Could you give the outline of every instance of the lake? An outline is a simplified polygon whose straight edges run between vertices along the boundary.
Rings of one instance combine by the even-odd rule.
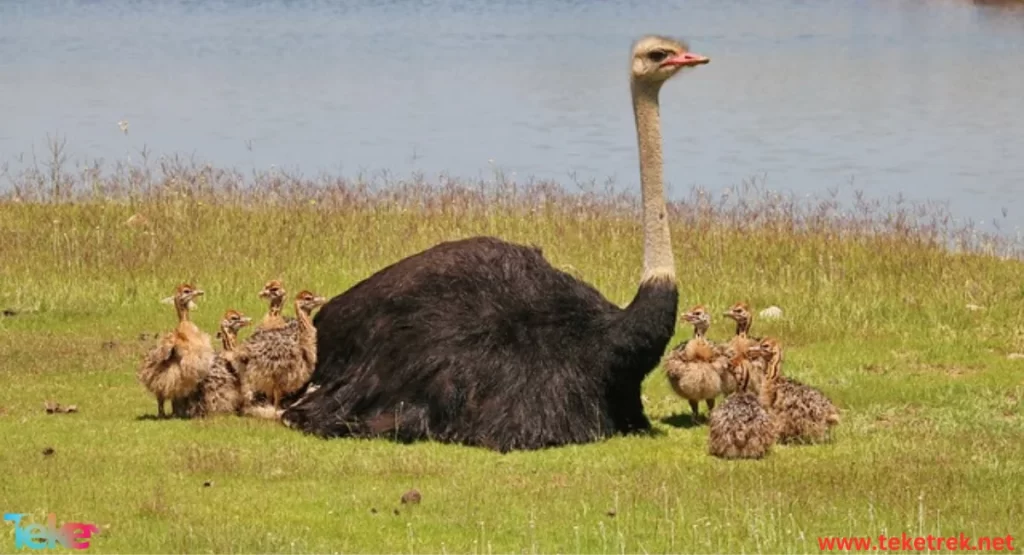
[[[869,196],[947,202],[956,217],[980,222],[979,228],[1020,234],[1024,200],[1024,11],[983,6],[966,0],[666,1],[499,0],[455,1],[183,1],[148,2],[9,0],[0,3],[0,159],[14,171],[45,152],[47,135],[65,137],[71,161],[138,161],[144,147],[156,156],[179,154],[216,165],[243,169],[280,167],[312,175],[323,172],[357,175],[492,177],[498,170],[515,177],[636,187],[638,170],[627,74],[629,46],[641,34],[662,33],[688,39],[693,50],[713,60],[669,83],[661,93],[667,181],[672,196],[686,195],[696,185],[718,194],[752,179],[771,189],[803,195],[863,191]],[[117,122],[128,121],[127,135]]]

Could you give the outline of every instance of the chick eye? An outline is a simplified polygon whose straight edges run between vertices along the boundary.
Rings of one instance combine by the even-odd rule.
[[[654,62],[660,62],[664,60],[668,57],[668,52],[661,50],[656,50],[649,53],[648,56],[649,59]]]

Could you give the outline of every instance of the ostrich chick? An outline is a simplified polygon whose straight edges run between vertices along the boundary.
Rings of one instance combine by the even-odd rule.
[[[748,304],[743,302],[738,302],[722,315],[736,321],[736,331],[734,337],[727,343],[728,347],[737,353],[741,353],[759,345],[761,338],[752,338],[748,335],[753,319],[753,315]],[[766,365],[765,360],[760,356],[748,356],[747,359],[750,364],[750,378],[749,387],[755,393],[759,392],[762,384]],[[729,383],[724,389],[728,392],[731,388]]]
[[[782,347],[776,339],[768,337],[761,342],[759,353],[760,357],[768,359],[766,376],[760,392],[761,404],[767,408],[772,415],[778,431],[778,439],[780,443],[818,443],[824,441],[829,437],[831,428],[839,423],[839,410],[822,391],[781,374],[781,366],[783,358]]]
[[[279,409],[281,398],[301,388],[308,380],[315,366],[317,357],[316,330],[312,322],[311,313],[326,302],[325,298],[303,290],[295,298],[296,320],[281,327],[258,330],[245,342],[239,352],[238,360],[245,366],[242,376],[246,399],[252,394],[263,393],[272,399],[275,412]]]
[[[159,418],[165,418],[164,401],[170,399],[176,415],[180,415],[178,408],[180,403],[194,391],[199,383],[209,371],[214,359],[214,354],[209,335],[198,328],[189,318],[189,311],[195,306],[194,299],[203,295],[203,291],[188,284],[182,284],[177,287],[172,300],[178,316],[178,323],[174,331],[161,336],[156,347],[147,353],[137,373],[137,379],[157,398]]]
[[[703,305],[699,305],[682,315],[682,319],[694,325],[694,335],[692,339],[676,347],[665,357],[664,366],[669,383],[677,395],[689,401],[695,422],[699,417],[699,401],[706,401],[709,413],[714,409],[715,399],[722,392],[723,376],[727,369],[729,360],[718,348],[705,337],[706,332],[710,326],[710,315]]]
[[[749,390],[751,362],[748,356],[757,356],[759,347],[755,345],[745,352],[735,352],[730,362],[730,371],[735,374],[736,390],[726,398],[724,403],[710,413],[709,453],[716,457],[728,459],[760,459],[768,454],[776,440],[776,429],[769,412],[760,404],[758,396]]]
[[[269,303],[269,308],[267,313],[257,327],[257,330],[281,328],[289,324],[292,320],[281,315],[286,295],[286,291],[281,281],[277,280],[271,280],[266,283],[263,288],[258,294],[261,299],[266,299]]]
[[[216,356],[209,372],[205,378],[201,380],[195,392],[189,396],[184,405],[185,414],[190,417],[202,417],[219,413],[237,413],[242,407],[242,397],[238,366],[235,361],[236,355],[237,334],[243,328],[251,324],[251,319],[237,311],[228,309],[221,320],[218,336],[222,341],[222,350]]]

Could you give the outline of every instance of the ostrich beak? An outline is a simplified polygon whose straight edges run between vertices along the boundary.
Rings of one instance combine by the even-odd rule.
[[[705,56],[690,52],[684,52],[670,57],[664,60],[661,65],[663,66],[690,67],[706,64],[710,62],[709,58]]]
[[[243,326],[248,326],[251,322],[251,318],[249,317],[242,317],[240,320]]]

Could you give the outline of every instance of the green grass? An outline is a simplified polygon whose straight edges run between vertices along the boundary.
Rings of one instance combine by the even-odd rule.
[[[402,446],[387,441],[317,440],[270,422],[226,416],[198,421],[154,421],[155,402],[134,379],[135,370],[148,344],[137,335],[171,328],[174,311],[158,301],[185,279],[207,290],[194,319],[209,332],[228,306],[259,317],[264,308],[256,294],[267,278],[334,296],[383,266],[443,240],[485,233],[542,246],[551,262],[578,274],[620,304],[630,301],[640,273],[641,239],[636,198],[594,191],[571,194],[549,184],[447,183],[435,187],[413,180],[380,188],[328,176],[311,179],[279,174],[240,175],[168,162],[163,168],[34,172],[14,176],[15,191],[0,200],[0,306],[18,313],[0,320],[0,510],[102,525],[89,550],[96,552],[818,552],[818,535],[1019,535],[1024,521],[1024,362],[1006,356],[1024,349],[1024,272],[1018,245],[955,227],[941,210],[859,201],[844,211],[829,197],[801,203],[751,187],[724,201],[696,193],[671,209],[683,308],[700,301],[718,314],[737,299],[784,309],[783,320],[754,320],[755,334],[779,336],[787,348],[785,372],[822,388],[841,406],[844,418],[831,445],[779,448],[763,461],[727,462],[707,456],[707,427],[690,425],[686,403],[674,398],[659,368],[645,384],[647,410],[658,432],[648,437],[620,437],[592,445],[502,455],[479,449],[429,443]],[[78,414],[46,415],[45,400],[80,406]],[[0,528],[0,552],[14,551],[13,527]],[[400,496],[413,487],[423,494],[420,506],[401,505]],[[722,340],[733,332],[719,316],[709,335]],[[673,343],[691,334],[681,326]]]

